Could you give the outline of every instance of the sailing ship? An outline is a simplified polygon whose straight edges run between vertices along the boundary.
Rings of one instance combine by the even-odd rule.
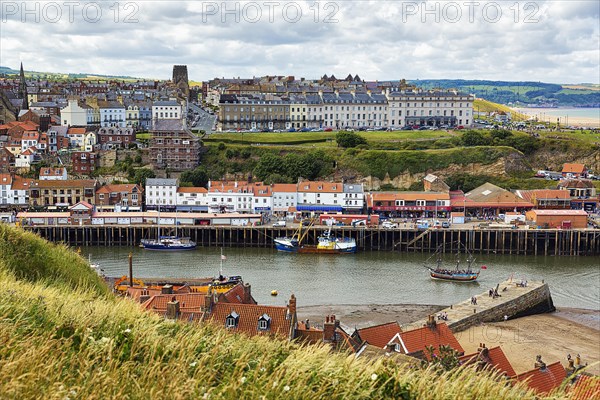
[[[475,260],[467,249],[463,245],[459,243],[459,250],[461,245],[464,249],[467,255],[465,268],[461,268],[460,251],[457,253],[456,264],[454,268],[448,268],[443,265],[442,255],[440,251],[441,245],[437,250],[435,254],[426,261],[429,261],[433,256],[437,256],[436,264],[436,268],[425,266],[429,271],[431,279],[440,280],[460,282],[474,282],[478,279],[481,269],[478,271],[473,271],[472,266]]]
[[[352,238],[338,237],[332,234],[331,227],[317,238],[318,242],[317,246],[311,245],[306,245],[302,244],[310,228],[314,223],[314,218],[304,232],[302,232],[302,223],[292,237],[282,237],[274,239],[276,250],[284,252],[311,253],[332,254],[351,253],[355,253],[357,249],[356,240]]]
[[[196,243],[188,237],[181,237],[177,236],[177,221],[175,221],[175,235],[171,236],[161,236],[160,233],[160,208],[158,209],[157,226],[157,239],[141,239],[141,245],[144,249],[153,250],[173,251],[184,250],[192,250],[196,248]]]

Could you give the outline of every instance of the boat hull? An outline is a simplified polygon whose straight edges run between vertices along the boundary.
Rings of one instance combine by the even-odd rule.
[[[143,244],[144,249],[148,250],[163,251],[173,251],[194,250],[196,247],[196,245],[178,245],[168,246],[157,244]]]
[[[345,254],[356,253],[357,249],[356,245],[336,246],[328,246],[330,247],[304,245],[300,246],[292,242],[288,239],[283,238],[279,238],[274,240],[276,250],[283,252],[292,253],[298,253],[339,254]]]
[[[430,270],[430,276],[432,279],[439,280],[458,282],[474,282],[477,280],[479,273],[454,274],[448,274],[440,273]]]

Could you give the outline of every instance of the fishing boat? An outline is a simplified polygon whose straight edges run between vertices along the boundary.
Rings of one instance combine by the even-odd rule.
[[[292,237],[282,237],[274,239],[276,250],[284,252],[309,253],[332,254],[355,253],[357,249],[356,240],[352,238],[338,237],[332,234],[330,225],[329,229],[317,238],[318,242],[317,246],[311,245],[305,245],[301,243],[305,238],[310,227],[315,223],[313,219],[309,225],[302,234],[302,223]]]
[[[175,235],[171,236],[160,236],[160,209],[159,207],[157,222],[157,239],[141,239],[141,245],[144,249],[151,250],[173,251],[192,250],[196,248],[196,243],[187,237],[181,237],[177,236],[177,224],[175,224]]]
[[[478,271],[473,271],[472,266],[475,260],[465,247],[463,247],[467,255],[466,262],[466,266],[463,268],[461,267],[460,250],[457,254],[456,263],[454,268],[446,267],[443,264],[440,249],[441,245],[434,255],[427,260],[429,261],[433,256],[437,256],[436,264],[436,268],[425,266],[429,271],[431,279],[459,282],[474,282],[478,279],[481,269]]]

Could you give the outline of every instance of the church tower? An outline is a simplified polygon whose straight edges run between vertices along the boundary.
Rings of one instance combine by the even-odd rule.
[[[188,71],[186,65],[175,65],[173,68],[173,76],[172,81],[181,91],[186,101],[189,100],[189,90]]]
[[[27,84],[25,78],[23,66],[23,65],[21,61],[20,70],[20,80],[19,84],[18,97],[22,100],[22,104],[21,109],[26,110],[29,108],[28,101]]]

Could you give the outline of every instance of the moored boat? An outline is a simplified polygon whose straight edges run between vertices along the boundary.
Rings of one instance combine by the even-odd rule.
[[[458,252],[455,268],[444,268],[439,247],[435,254],[437,256],[436,267],[434,268],[427,266],[425,266],[429,271],[431,279],[440,280],[459,282],[474,282],[478,279],[481,269],[478,271],[473,271],[472,264],[475,260],[465,247],[464,249],[467,254],[466,264],[467,262],[466,268],[461,268],[460,264],[461,262],[459,258],[460,254]]]
[[[192,250],[196,248],[196,243],[188,238],[184,238],[176,236],[161,236],[157,239],[144,239],[140,242],[144,248],[150,250],[165,250],[169,251],[176,250]]]
[[[355,253],[357,249],[356,240],[352,238],[338,237],[331,234],[331,227],[318,238],[318,243],[316,246],[312,245],[303,245],[302,242],[306,235],[307,229],[304,234],[301,233],[302,227],[301,225],[293,237],[282,237],[274,239],[275,247],[278,251],[286,252],[307,253],[333,254],[350,253]],[[311,224],[308,228],[313,225]]]

